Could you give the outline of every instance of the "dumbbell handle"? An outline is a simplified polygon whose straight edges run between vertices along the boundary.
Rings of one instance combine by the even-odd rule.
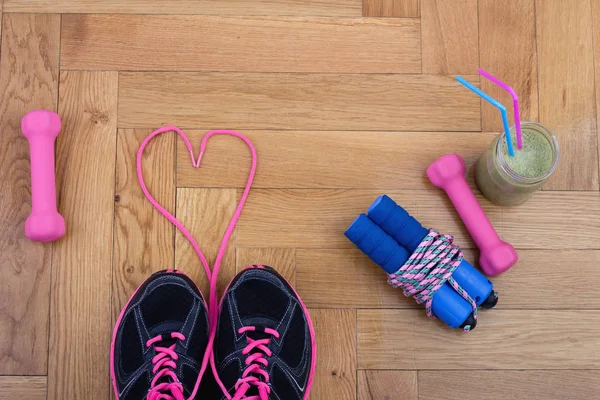
[[[482,251],[495,246],[502,242],[490,221],[469,186],[464,176],[459,176],[454,179],[446,183],[443,188],[447,194],[468,230],[478,248]]]
[[[46,136],[39,136],[29,139],[30,150],[32,205],[32,214],[44,214],[50,212],[57,212],[56,201],[55,174],[54,145],[55,138]]]
[[[35,241],[48,242],[56,240],[63,236],[65,232],[65,223],[63,217],[58,213],[56,205],[54,148],[55,139],[61,129],[61,120],[57,113],[46,110],[36,110],[25,115],[21,122],[22,132],[28,140],[30,148],[32,211],[25,224],[25,233],[28,238]]]

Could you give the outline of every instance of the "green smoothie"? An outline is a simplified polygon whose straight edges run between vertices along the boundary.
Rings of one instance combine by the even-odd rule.
[[[543,184],[555,169],[558,161],[559,150],[556,138],[547,128],[537,123],[525,122],[522,126],[523,148],[519,151],[516,147],[515,129],[511,128],[511,134],[515,148],[515,157],[509,156],[505,138],[502,133],[493,140],[487,150],[482,154],[477,162],[475,171],[477,185],[486,198],[497,204],[504,205],[518,205],[530,198]]]
[[[522,177],[534,178],[543,176],[552,167],[553,157],[553,149],[546,137],[531,129],[522,129],[522,133],[523,143],[526,143],[521,150],[515,150],[515,157],[509,157],[508,148],[504,139],[502,142],[504,154],[504,158],[510,169]],[[516,137],[513,136],[513,143],[516,143]]]

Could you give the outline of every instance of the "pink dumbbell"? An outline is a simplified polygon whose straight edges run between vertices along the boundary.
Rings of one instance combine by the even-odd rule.
[[[427,175],[432,183],[446,192],[480,251],[480,266],[485,273],[490,276],[498,275],[513,266],[518,261],[518,256],[512,245],[501,240],[480,205],[469,186],[465,178],[466,168],[464,160],[459,155],[449,154],[441,157],[428,167]]]
[[[24,135],[29,140],[30,150],[32,205],[32,211],[25,224],[25,233],[28,238],[35,241],[46,242],[54,241],[65,235],[65,222],[62,216],[58,213],[56,203],[54,148],[54,142],[61,129],[61,119],[59,115],[51,111],[45,110],[35,110],[24,116],[21,122],[21,128]]]

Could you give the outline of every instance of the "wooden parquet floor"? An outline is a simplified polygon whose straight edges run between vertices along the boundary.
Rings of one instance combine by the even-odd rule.
[[[109,372],[109,348],[114,320],[132,292],[152,271],[177,267],[192,276],[206,293],[207,280],[191,246],[145,199],[136,179],[135,156],[144,136],[166,123],[185,129],[196,149],[207,129],[234,129],[246,133],[256,145],[260,162],[254,187],[228,249],[220,277],[221,289],[245,264],[271,264],[297,286],[315,321],[320,355],[311,400],[509,400],[600,400],[600,198],[598,133],[600,98],[600,0],[161,0],[0,0],[1,30],[0,83],[0,400],[107,400],[113,398]],[[509,82],[520,95],[522,119],[544,123],[557,134],[561,147],[560,166],[542,192],[520,207],[500,208],[479,197],[501,237],[517,246],[520,264],[493,281],[502,298],[496,310],[482,313],[477,329],[465,336],[425,317],[424,311],[387,284],[384,274],[343,237],[344,228],[380,194],[388,193],[427,225],[454,235],[472,262],[478,252],[447,198],[426,179],[424,169],[442,153],[460,152],[470,167],[502,126],[498,112],[454,81],[460,73],[509,106],[509,95],[476,75],[479,66]],[[234,138],[213,139],[199,171],[192,167],[185,146],[169,133],[150,144],[144,163],[149,187],[157,199],[187,225],[211,260],[244,185],[250,159],[246,147]],[[58,206],[67,223],[67,236],[49,245],[25,239],[23,226],[31,210],[28,143],[20,131],[20,118],[36,107],[58,111],[64,124],[56,145]]]

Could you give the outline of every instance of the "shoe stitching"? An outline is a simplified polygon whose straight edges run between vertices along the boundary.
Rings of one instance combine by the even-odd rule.
[[[139,371],[147,368],[147,360],[144,360],[141,366],[132,373],[128,374],[122,369],[122,364],[118,362],[117,371],[118,379],[121,384],[125,384],[131,380]],[[128,318],[130,313],[133,313],[135,324],[136,322],[137,333],[141,336],[140,326],[137,317],[136,312],[137,308],[132,308],[123,317],[122,321],[124,321]],[[122,357],[121,350],[120,348],[116,350],[119,354],[119,359],[123,358]],[[145,358],[145,349],[143,349],[141,355],[142,353],[142,358]],[[121,329],[118,333],[122,336],[123,332]]]
[[[189,321],[190,316],[193,314],[194,319],[190,328],[189,327],[189,332],[185,332],[190,334],[186,336],[186,340],[179,344],[187,351],[190,342],[192,338],[192,332],[195,330],[197,321],[201,310],[200,302],[196,297],[194,300],[194,304],[191,308],[181,329],[184,330]]]
[[[199,296],[189,287],[189,283],[183,278],[176,276],[162,275],[146,285],[138,300],[134,303],[129,305],[128,310],[121,320],[121,324],[132,312],[134,315],[134,321],[135,321],[139,336],[143,336],[141,329],[143,329],[146,334],[146,338],[150,337],[148,330],[141,311],[141,304],[149,294],[149,290],[153,291],[163,286],[175,284],[185,289],[193,295],[196,301]],[[141,371],[142,372],[148,368],[147,361],[143,361],[145,362],[133,373],[129,375],[128,379],[124,380],[121,379],[121,375],[126,375],[122,369],[121,363],[118,366],[118,378],[120,383],[128,385],[135,381],[134,376]],[[144,346],[142,346],[142,355],[145,356],[151,349]],[[166,277],[170,280],[169,281],[156,283],[159,279]],[[149,377],[147,376],[148,385],[150,385],[151,381]],[[186,319],[186,323],[189,317],[189,313]],[[117,350],[120,355],[120,349]],[[140,341],[145,343],[145,340]],[[122,330],[120,332],[122,335]]]
[[[296,381],[296,385],[292,384],[294,389],[295,394],[298,396],[293,400],[302,400],[308,385],[309,377],[310,373],[308,373],[304,381],[301,389],[298,388],[296,379],[288,373],[285,368],[281,368],[280,364],[284,365],[284,366],[288,367],[284,361],[278,358],[273,363],[279,366],[279,370],[283,373],[286,379]],[[279,395],[275,392],[271,392],[274,393],[279,400]],[[290,399],[285,399],[288,400]]]
[[[147,368],[147,366],[145,362],[142,366],[141,366],[133,373],[131,375],[127,380],[123,382],[124,381],[120,382],[125,385],[122,389],[123,390],[119,393],[119,397],[123,397],[127,395],[128,392],[140,376],[146,372]]]
[[[135,320],[138,327],[138,334],[141,336],[142,354],[146,354],[150,349],[145,346],[145,342],[151,337],[149,333],[140,308],[141,307],[137,306],[133,308]],[[146,337],[143,337],[142,328],[144,330]]]
[[[296,393],[300,393],[300,394],[306,390],[306,386],[308,381],[308,375],[303,383],[301,388],[296,378],[300,378],[294,373],[291,375],[287,369],[293,370],[278,356],[277,359],[273,361],[273,367],[280,364],[288,368],[279,367],[279,370],[285,375],[287,379],[293,381],[294,383],[293,385],[296,390]]]
[[[247,270],[246,275],[232,286],[228,290],[226,301],[232,328],[234,331],[234,342],[237,344],[245,336],[237,334],[235,316],[240,326],[242,325],[236,301],[236,308],[233,307],[234,298],[233,293],[241,284],[251,280],[266,280],[285,292],[289,302],[285,312],[277,326],[278,331],[287,318],[287,323],[286,328],[280,339],[275,339],[281,346],[283,343],[283,338],[288,332],[291,325],[293,314],[288,319],[288,315],[295,310],[298,305],[306,327],[308,323],[304,309],[301,307],[296,295],[294,295],[279,277],[272,273],[269,273],[269,279],[262,273],[258,273],[254,270]],[[310,366],[310,332],[306,332],[308,336],[305,339],[305,344],[302,358],[297,368],[292,368],[277,355],[273,355],[274,360],[268,371],[273,371],[273,366],[278,363],[283,365],[290,370],[293,376],[283,368],[279,368],[286,375],[287,379],[293,379],[297,384],[297,380]],[[219,375],[232,362],[237,362],[239,370],[243,364],[240,350],[236,350],[225,357],[219,364]],[[302,391],[306,390],[306,386],[308,382],[310,371],[307,371],[303,384]],[[297,385],[294,385],[294,391],[298,394],[297,390]],[[273,392],[278,399],[280,397]],[[230,387],[227,391],[231,391]]]
[[[276,344],[278,348],[283,344],[283,340],[285,335],[291,324],[291,319],[292,321],[293,314],[292,314],[296,307],[296,303],[292,301],[291,302],[292,298],[288,298],[288,305],[285,313],[282,317],[278,324],[276,330],[281,333],[279,338],[272,338],[272,342]],[[286,320],[288,321],[286,329],[282,331],[281,326]],[[288,314],[290,316],[288,319]]]

